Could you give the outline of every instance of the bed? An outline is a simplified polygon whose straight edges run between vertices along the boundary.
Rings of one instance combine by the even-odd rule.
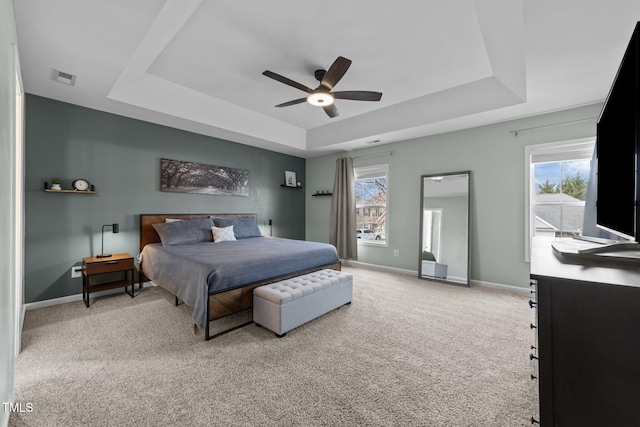
[[[236,235],[242,234],[241,224],[253,222],[257,230],[256,214],[141,214],[140,219],[140,283],[149,280],[175,295],[177,304],[179,300],[193,307],[194,328],[203,330],[206,341],[252,323],[246,322],[215,334],[211,334],[210,322],[252,308],[252,293],[256,287],[326,268],[341,270],[341,265],[334,246],[324,243],[260,236],[260,232],[246,234],[234,241],[213,242],[206,239],[207,218],[215,218],[216,224],[221,221],[236,224]],[[167,242],[166,229],[179,229],[178,226],[190,226],[195,223],[202,226],[196,243],[191,240]],[[176,225],[168,225],[167,219],[176,221]],[[214,231],[221,231],[222,227]]]

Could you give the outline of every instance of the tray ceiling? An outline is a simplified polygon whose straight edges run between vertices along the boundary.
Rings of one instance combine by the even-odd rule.
[[[604,101],[640,11],[638,1],[616,0],[611,2],[567,0],[563,2],[514,0],[398,1],[301,2],[292,0],[225,2],[194,0],[21,0],[15,4],[24,86],[28,93],[298,156],[307,157],[361,147],[376,141],[386,143]],[[328,68],[339,55],[354,61],[335,90],[370,90],[384,93],[381,102],[335,100],[341,115],[331,120],[321,109],[304,103],[284,108],[273,107],[306,94],[261,75],[267,69],[311,87],[317,86],[313,71]],[[52,78],[57,70],[77,76],[73,86],[59,83]]]

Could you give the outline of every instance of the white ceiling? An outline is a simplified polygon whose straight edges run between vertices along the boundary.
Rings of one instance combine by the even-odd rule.
[[[323,1],[269,0],[219,1],[199,0],[15,0],[15,8],[23,82],[28,93],[306,158],[366,146],[374,141],[382,144],[604,101],[640,14],[639,0],[398,0],[393,2],[378,0]],[[331,119],[321,109],[304,103],[284,108],[273,108],[276,104],[303,97],[306,93],[261,75],[267,69],[313,88],[317,86],[313,70],[329,67],[339,55],[354,61],[335,90],[370,90],[384,93],[380,102],[336,100],[341,116]],[[53,79],[56,70],[77,76],[74,86],[62,84]]]

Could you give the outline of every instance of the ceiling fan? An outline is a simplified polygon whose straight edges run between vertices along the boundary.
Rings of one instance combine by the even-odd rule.
[[[306,101],[310,104],[316,106],[321,106],[329,117],[333,118],[339,115],[338,110],[334,103],[334,99],[339,99],[365,101],[379,101],[383,93],[368,91],[340,91],[332,92],[333,89],[347,71],[352,62],[351,60],[340,56],[333,63],[327,71],[322,69],[314,71],[315,77],[320,83],[316,89],[312,89],[304,85],[268,70],[263,72],[262,74],[275,80],[308,93],[308,96],[276,105],[275,107],[285,107],[302,103]]]

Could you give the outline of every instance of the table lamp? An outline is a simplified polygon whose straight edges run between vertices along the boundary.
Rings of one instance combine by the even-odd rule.
[[[104,235],[105,227],[111,227],[113,233],[119,233],[119,226],[118,222],[113,224],[107,224],[102,226],[102,245],[101,254],[97,255],[97,258],[103,258],[110,257],[113,255],[111,254],[105,254],[104,251]]]

